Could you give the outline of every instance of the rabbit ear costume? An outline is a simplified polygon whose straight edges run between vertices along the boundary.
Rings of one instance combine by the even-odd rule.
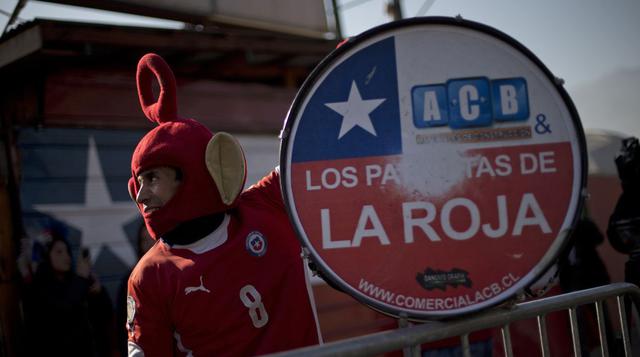
[[[246,179],[246,161],[239,143],[229,134],[221,132],[215,134],[194,119],[180,118],[177,113],[176,82],[173,73],[167,63],[157,54],[147,54],[140,59],[137,69],[137,85],[141,107],[147,118],[158,125],[141,139],[134,152],[131,163],[132,176],[129,181],[129,192],[134,201],[140,188],[136,178],[139,174],[154,167],[165,166],[177,168],[181,173],[181,183],[175,195],[161,208],[152,212],[144,213],[141,204],[137,204],[143,215],[147,228],[153,238],[157,239],[173,229],[180,223],[201,217],[225,211],[234,206]],[[160,86],[160,93],[156,102],[152,90],[152,80],[158,79]]]

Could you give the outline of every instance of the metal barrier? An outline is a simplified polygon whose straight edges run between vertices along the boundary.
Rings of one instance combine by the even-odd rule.
[[[606,334],[603,307],[603,300],[616,297],[625,356],[631,356],[631,348],[624,295],[629,296],[636,307],[640,307],[640,288],[630,283],[616,283],[608,285],[506,306],[500,306],[488,311],[456,320],[443,322],[431,322],[324,344],[319,346],[312,346],[270,355],[279,357],[300,356],[368,356],[414,347],[424,343],[436,341],[460,335],[463,356],[470,356],[468,337],[470,333],[481,329],[501,327],[505,356],[513,356],[509,331],[509,323],[532,318],[537,318],[542,357],[550,356],[545,317],[548,313],[564,310],[568,310],[570,323],[574,356],[581,356],[580,338],[578,330],[576,307],[587,304],[595,304],[602,356],[609,356]]]

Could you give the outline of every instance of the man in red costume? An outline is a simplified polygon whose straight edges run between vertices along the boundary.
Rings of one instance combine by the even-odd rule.
[[[246,176],[246,163],[240,146],[233,137],[225,133],[214,134],[195,120],[178,117],[173,73],[161,57],[148,53],[138,63],[137,82],[141,105],[146,117],[159,125],[141,139],[132,157],[129,191],[143,215],[148,230],[156,242],[133,270],[128,283],[128,313],[129,355],[164,356],[183,355],[192,356],[234,356],[263,354],[321,343],[313,298],[299,244],[287,216],[281,195],[278,170],[274,171],[246,191],[241,192]],[[160,94],[156,103],[151,90],[154,77],[160,81]]]

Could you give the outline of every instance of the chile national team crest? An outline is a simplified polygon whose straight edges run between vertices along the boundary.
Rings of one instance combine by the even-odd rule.
[[[570,98],[546,68],[534,55],[508,36],[480,24],[445,18],[426,18],[396,22],[365,32],[334,51],[316,68],[295,99],[284,130],[281,157],[285,201],[298,235],[323,273],[355,298],[387,314],[418,319],[442,318],[475,311],[500,303],[531,285],[556,259],[580,210],[586,173],[584,135]]]
[[[267,248],[267,240],[261,232],[253,231],[247,235],[246,240],[246,248],[249,253],[254,256],[259,257],[263,256],[266,252]]]

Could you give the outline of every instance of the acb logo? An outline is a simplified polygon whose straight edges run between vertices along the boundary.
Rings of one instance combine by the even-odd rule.
[[[448,125],[454,129],[492,126],[493,120],[500,121],[525,121],[529,116],[529,104],[526,80],[522,77],[491,80],[485,77],[453,79],[441,84],[421,85],[412,88],[412,101],[413,121],[416,128],[423,128],[436,127]]]

